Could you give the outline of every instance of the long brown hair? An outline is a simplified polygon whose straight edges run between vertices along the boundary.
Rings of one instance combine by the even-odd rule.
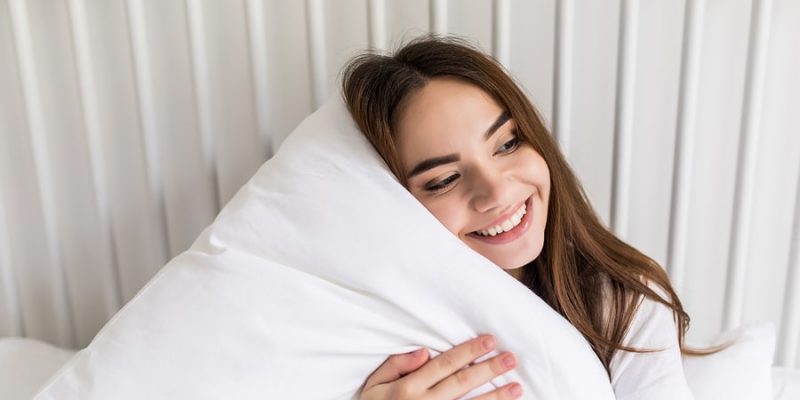
[[[690,319],[673,289],[665,272],[655,261],[619,239],[603,225],[593,209],[581,185],[534,107],[520,88],[500,65],[461,38],[427,35],[410,41],[391,56],[368,53],[353,58],[343,71],[343,95],[348,108],[358,126],[403,185],[407,186],[406,170],[400,161],[394,128],[408,96],[425,86],[430,80],[439,77],[456,78],[481,88],[510,113],[517,125],[519,139],[531,145],[544,159],[550,170],[551,187],[544,245],[539,256],[523,268],[521,281],[576,327],[589,342],[608,373],[611,360],[616,350],[646,352],[658,349],[634,349],[621,344],[635,314],[639,299],[643,295],[671,308],[677,325],[677,333],[682,352],[689,354],[706,354],[684,347],[684,338]],[[648,286],[647,281],[656,284],[668,294],[668,298],[662,298]]]

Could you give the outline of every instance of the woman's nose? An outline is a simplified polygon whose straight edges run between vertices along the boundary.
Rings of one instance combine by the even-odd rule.
[[[483,170],[475,172],[474,177],[472,195],[473,206],[477,212],[487,212],[499,207],[501,208],[508,205],[511,200],[509,199],[510,193],[509,185],[502,179],[503,174],[499,171],[489,170]]]

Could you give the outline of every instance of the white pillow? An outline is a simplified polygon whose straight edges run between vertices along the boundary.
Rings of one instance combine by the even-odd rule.
[[[258,398],[325,399],[354,397],[367,376],[390,355],[427,347],[433,356],[484,332],[496,335],[499,350],[512,350],[520,361],[517,369],[465,395],[469,398],[513,381],[521,381],[527,399],[613,399],[612,389],[601,363],[577,330],[524,286],[456,238],[401,186],[357,128],[338,94],[296,128],[272,159],[265,163],[202,233],[189,250],[172,259],[146,287],[107,324],[89,345],[39,394],[38,399],[239,399]]]
[[[701,357],[691,356],[684,356],[683,363],[687,380],[697,400],[714,400],[718,399],[735,400],[747,400],[772,399],[772,364],[775,345],[775,330],[772,322],[745,326],[724,333],[708,344],[714,345],[734,339],[734,344],[718,353]]]
[[[9,337],[0,339],[0,399],[7,400],[30,400],[37,392],[39,387],[74,355],[73,351],[63,349],[32,339],[24,338]]]

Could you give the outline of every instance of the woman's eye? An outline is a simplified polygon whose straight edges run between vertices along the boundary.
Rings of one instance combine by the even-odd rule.
[[[509,153],[513,151],[519,146],[520,142],[520,141],[516,136],[503,144],[498,151],[500,153]]]
[[[432,192],[436,192],[440,191],[444,189],[448,186],[460,176],[459,174],[454,174],[435,184],[430,185],[425,188],[428,191]]]

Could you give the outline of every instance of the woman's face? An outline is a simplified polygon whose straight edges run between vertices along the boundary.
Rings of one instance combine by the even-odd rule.
[[[397,121],[397,131],[400,156],[407,169],[409,191],[448,229],[470,247],[516,277],[519,277],[519,268],[536,258],[542,250],[550,187],[549,169],[544,160],[530,145],[519,142],[515,135],[515,121],[486,93],[476,86],[453,79],[438,78],[430,81],[426,86],[410,95]]]

